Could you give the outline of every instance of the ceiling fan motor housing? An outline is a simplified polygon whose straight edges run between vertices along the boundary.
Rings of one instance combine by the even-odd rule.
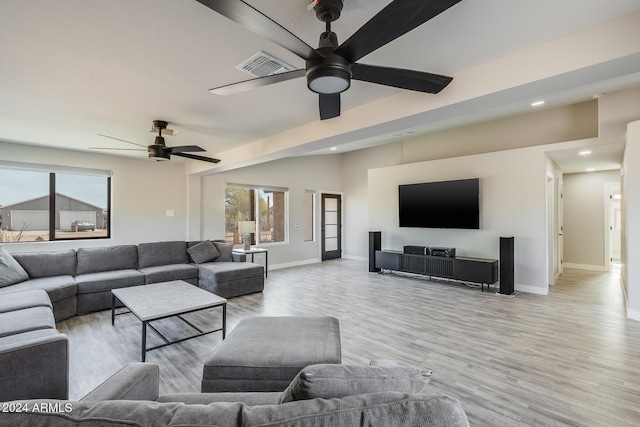
[[[163,161],[170,160],[170,152],[166,149],[166,145],[164,143],[164,138],[160,137],[156,137],[156,143],[148,146],[148,158],[154,160],[159,161]],[[160,139],[161,144],[158,143],[158,139]]]
[[[350,87],[350,81],[352,76],[351,65],[347,60],[333,53],[333,48],[320,48],[317,50],[322,51],[323,57],[317,57],[306,61],[306,75],[308,88],[312,91],[318,93],[331,94],[340,93],[346,90]]]

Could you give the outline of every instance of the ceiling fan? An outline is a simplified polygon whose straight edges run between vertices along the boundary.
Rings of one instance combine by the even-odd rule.
[[[96,147],[91,147],[91,149],[127,150],[142,151],[147,151],[150,159],[158,161],[166,161],[170,160],[171,155],[213,163],[219,163],[220,159],[206,157],[188,153],[195,152],[200,152],[207,151],[196,145],[183,146],[167,147],[163,136],[162,135],[163,131],[168,135],[173,135],[177,132],[167,128],[168,122],[160,120],[153,120],[152,132],[158,131],[158,133],[153,144],[147,146],[106,135],[102,134],[97,135],[131,144],[144,148],[128,148]]]
[[[421,92],[437,94],[452,81],[452,77],[411,70],[362,64],[356,63],[359,59],[403,35],[455,5],[462,0],[394,0],[353,34],[350,38],[340,45],[335,33],[331,31],[331,23],[339,18],[343,7],[343,0],[312,0],[316,18],[325,23],[326,30],[320,36],[318,49],[314,49],[274,21],[247,3],[237,0],[196,0],[204,5],[261,36],[266,38],[306,60],[305,68],[213,88],[211,92],[218,94],[231,94],[299,77],[306,76],[308,89],[319,94],[319,108],[321,121],[340,116],[340,93],[348,89],[352,79]]]

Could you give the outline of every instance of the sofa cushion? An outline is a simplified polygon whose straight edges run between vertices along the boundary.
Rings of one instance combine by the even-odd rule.
[[[232,244],[227,242],[214,240],[212,243],[220,253],[220,256],[214,262],[232,262],[233,258],[232,254],[233,246]]]
[[[42,329],[55,329],[55,320],[53,314],[52,309],[48,307],[43,307],[34,307],[2,313],[0,313],[0,337]]]
[[[76,276],[77,290],[78,295],[82,294],[95,293],[123,287],[136,286],[145,284],[145,276],[139,270],[116,270],[87,274]]]
[[[40,306],[41,307],[47,307],[51,309],[52,305],[49,297],[46,292],[42,290],[35,289],[31,290],[3,293],[0,299],[0,313],[8,312],[28,308]]]
[[[328,364],[317,364],[308,366],[302,369],[283,393],[279,399],[279,403],[318,398],[336,398],[359,394],[391,391],[406,393],[419,393],[429,381],[432,373],[413,367],[405,367],[397,366],[393,367],[358,365]]]
[[[327,400],[319,399],[276,405],[247,406],[241,403],[215,403],[207,405],[187,405],[180,403],[163,403],[147,401],[131,401],[123,400],[92,402],[84,401],[79,402],[46,400],[20,401],[22,407],[34,408],[35,404],[61,409],[54,411],[0,412],[0,424],[57,427],[72,427],[140,426],[144,427],[169,426],[269,426],[273,427],[296,426],[390,426],[399,427],[426,426],[469,427],[468,420],[459,402],[447,396],[410,395],[398,393],[374,393]]]
[[[174,264],[185,264],[189,263],[189,258],[187,252],[187,245],[185,241],[166,241],[164,242],[143,243],[138,245],[139,268],[143,268],[155,266]]]
[[[258,264],[250,263],[228,262],[222,262],[214,261],[214,262],[198,265],[200,279],[205,281],[222,282],[244,279],[264,275],[264,267]]]
[[[200,264],[213,261],[221,255],[218,249],[208,240],[199,243],[188,248],[187,251],[191,258],[195,263]]]
[[[119,246],[92,248],[81,248],[77,250],[77,275],[102,272],[108,272],[116,270],[138,269],[138,251],[136,245],[117,245]]]
[[[4,248],[0,247],[0,287],[4,287],[25,281],[30,277],[24,269]]]
[[[57,330],[52,328],[48,328],[44,329],[41,329],[24,332],[11,335],[0,337],[0,349],[4,346],[9,346],[14,344],[27,342],[27,341],[44,337],[47,337],[60,334]]]
[[[145,275],[145,283],[149,284],[177,280],[193,279],[198,277],[198,269],[196,266],[188,264],[174,264],[170,265],[165,265],[148,267],[139,269],[139,271]]]
[[[51,251],[20,253],[14,254],[14,258],[22,265],[29,275],[30,279],[45,277],[49,277],[65,275],[72,276],[76,274],[76,251],[72,249],[60,251]]]
[[[0,294],[6,291],[11,292],[19,291],[22,292],[32,290],[45,290],[52,302],[56,302],[76,295],[76,283],[74,277],[69,275],[65,275],[63,276],[42,277],[22,282],[7,288],[0,289]]]

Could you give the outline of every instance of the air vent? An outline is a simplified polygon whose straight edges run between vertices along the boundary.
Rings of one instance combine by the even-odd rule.
[[[253,56],[237,66],[236,69],[243,71],[257,77],[263,77],[288,71],[292,71],[297,69],[272,56],[262,51],[260,51]]]

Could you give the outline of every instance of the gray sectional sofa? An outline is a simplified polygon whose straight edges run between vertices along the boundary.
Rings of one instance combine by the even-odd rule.
[[[190,256],[192,249],[209,241],[197,242],[177,241],[157,242],[105,247],[72,249],[62,251],[17,253],[11,255],[26,273],[21,281],[3,286],[0,282],[0,295],[26,290],[41,289],[46,291],[50,297],[56,322],[74,316],[111,308],[111,289],[175,280],[184,280],[225,298],[229,298],[250,293],[261,292],[264,288],[264,269],[261,265],[238,261],[246,261],[246,255],[233,253],[231,246],[222,240],[214,240],[209,243],[215,250],[210,257],[199,258],[199,264]]]
[[[11,255],[0,246],[0,400],[23,398],[47,398],[66,399],[68,391],[68,338],[56,330],[55,322],[74,316],[111,308],[111,289],[175,280],[183,280],[226,298],[264,290],[264,270],[261,265],[245,262],[245,255],[232,253],[231,246],[221,241],[200,242],[172,241],[48,252],[18,253]],[[211,273],[221,270],[223,280],[216,282],[219,277]],[[206,269],[206,278],[198,274],[201,269]]]
[[[342,427],[361,426],[426,426],[469,427],[468,420],[459,402],[447,396],[421,394],[430,374],[413,367],[352,365],[312,365],[304,368],[283,392],[223,393],[184,393],[159,395],[159,365],[147,363],[136,363],[126,366],[78,402],[65,400],[39,400],[4,402],[7,411],[0,413],[0,425],[20,425],[62,427],[79,426],[113,426],[117,425],[158,427],[174,425],[205,426],[338,426]]]
[[[42,397],[62,399],[68,399],[68,372],[69,344],[68,337],[58,332],[55,327],[52,305],[45,290],[36,289],[2,295],[0,299],[0,401],[10,400],[18,398],[38,398]]]

